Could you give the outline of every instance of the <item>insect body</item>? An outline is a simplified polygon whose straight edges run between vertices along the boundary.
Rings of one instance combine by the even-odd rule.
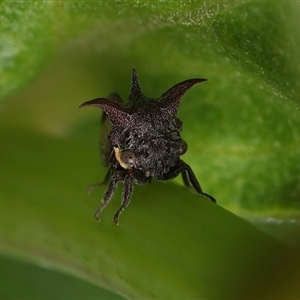
[[[119,225],[119,217],[123,210],[128,206],[132,192],[133,184],[144,184],[150,182],[152,178],[163,181],[175,178],[181,173],[185,185],[194,188],[198,193],[212,201],[217,202],[213,197],[203,192],[199,183],[192,169],[180,157],[187,151],[188,145],[181,137],[182,123],[176,116],[181,99],[187,90],[196,84],[207,80],[199,78],[186,80],[175,85],[168,90],[157,99],[147,98],[141,91],[136,71],[133,69],[131,93],[125,104],[117,94],[112,94],[107,98],[99,98],[85,102],[79,107],[92,106],[100,107],[103,111],[103,123],[108,118],[112,127],[106,138],[106,145],[104,145],[104,162],[110,167],[103,182],[97,185],[108,184],[108,187],[104,195],[100,206],[96,212],[95,216],[98,221],[100,213],[110,201],[113,193],[116,189],[118,182],[123,181],[122,205],[114,216],[114,222]]]

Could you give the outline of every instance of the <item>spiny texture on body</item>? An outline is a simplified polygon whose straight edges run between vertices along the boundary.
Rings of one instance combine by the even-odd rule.
[[[182,122],[176,117],[181,98],[187,90],[196,84],[207,80],[200,78],[196,78],[183,81],[173,86],[158,98],[147,98],[141,91],[136,71],[133,69],[131,92],[125,104],[117,93],[113,93],[107,98],[99,98],[85,102],[79,107],[90,106],[100,107],[103,111],[103,123],[107,117],[112,127],[106,138],[105,153],[104,152],[105,164],[109,164],[109,169],[104,181],[97,185],[109,184],[95,216],[99,221],[99,214],[109,202],[120,180],[124,183],[121,206],[114,216],[115,223],[119,224],[119,216],[129,203],[132,191],[132,183],[143,184],[151,181],[151,177],[157,180],[168,180],[176,177],[181,173],[185,185],[192,187],[200,194],[214,202],[217,202],[213,197],[203,192],[197,179],[190,167],[179,158],[187,151],[187,143],[181,138]]]

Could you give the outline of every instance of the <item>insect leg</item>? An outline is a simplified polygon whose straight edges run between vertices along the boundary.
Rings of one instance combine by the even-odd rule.
[[[95,218],[99,221],[100,221],[100,217],[99,216],[101,212],[109,203],[113,194],[116,189],[118,181],[122,180],[117,176],[113,175],[106,191],[102,199],[101,204],[97,210],[95,214]]]
[[[95,217],[99,222],[100,218],[99,216],[101,212],[109,203],[114,192],[117,186],[118,181],[122,181],[124,178],[124,172],[117,172],[112,175],[111,167],[107,172],[103,181],[98,183],[93,184],[88,187],[88,194],[95,188],[109,183],[108,187],[106,191],[102,200],[102,203],[97,210],[95,214]],[[111,129],[111,125],[108,120],[107,116],[103,111],[101,119],[101,138],[102,150],[103,162],[104,166],[109,166],[111,161],[112,149],[110,143],[108,142],[107,135]],[[122,103],[123,101],[117,93],[113,93],[108,96],[108,100],[117,102]]]
[[[108,184],[110,180],[111,176],[111,171],[110,168],[107,172],[103,181],[89,185],[87,189],[87,193],[90,194],[93,189],[97,187],[101,187],[100,186]]]
[[[193,186],[190,181],[189,178],[188,174],[186,170],[183,170],[181,173],[183,182],[185,186],[193,188]]]
[[[132,178],[130,173],[129,173],[125,176],[124,181],[124,185],[122,195],[122,204],[114,216],[114,221],[118,226],[119,224],[119,217],[120,215],[125,209],[129,204],[132,191],[133,184],[132,182]]]
[[[216,199],[208,194],[203,192],[203,191],[193,171],[190,166],[185,163],[182,160],[182,173],[186,172],[188,177],[189,181],[197,192],[205,197],[209,199],[213,202],[216,203]],[[184,174],[183,176],[185,176]]]

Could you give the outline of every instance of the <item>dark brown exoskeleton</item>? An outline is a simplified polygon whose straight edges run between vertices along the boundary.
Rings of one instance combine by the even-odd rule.
[[[193,188],[201,195],[216,203],[213,197],[203,192],[201,187],[192,169],[180,158],[188,149],[187,143],[181,138],[182,123],[176,116],[181,99],[187,90],[196,84],[207,80],[200,78],[190,79],[179,83],[169,89],[157,99],[147,98],[141,91],[136,71],[132,70],[132,89],[126,104],[116,93],[112,94],[107,98],[99,98],[85,102],[79,107],[94,106],[100,107],[104,111],[102,121],[107,118],[113,127],[107,135],[104,156],[104,161],[110,166],[103,182],[96,185],[109,184],[100,206],[96,212],[95,217],[99,221],[99,215],[109,202],[119,182],[123,182],[122,204],[114,217],[114,222],[118,224],[120,215],[129,203],[134,183],[143,184],[150,182],[152,178],[163,181],[175,178],[181,173],[185,185]]]

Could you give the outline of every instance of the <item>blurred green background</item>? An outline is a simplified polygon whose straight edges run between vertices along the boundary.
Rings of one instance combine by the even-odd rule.
[[[186,2],[107,1],[85,2],[40,1],[36,2],[1,2],[0,7],[0,94],[1,98],[0,121],[0,258],[0,299],[98,299],[145,298],[149,299],[264,298],[300,298],[299,281],[300,277],[298,252],[300,245],[299,105],[300,77],[299,57],[300,35],[299,19],[300,3],[211,2],[192,1]],[[182,100],[178,116],[183,122],[183,136],[190,148],[183,158],[194,170],[204,190],[218,199],[218,205],[214,205],[182,186],[180,178],[169,182],[136,187],[131,204],[121,217],[119,227],[112,223],[112,217],[120,204],[121,184],[109,207],[102,214],[101,223],[95,222],[93,215],[106,188],[96,189],[90,197],[86,195],[86,186],[102,179],[106,170],[100,165],[98,140],[100,110],[77,108],[84,101],[117,92],[126,100],[130,89],[130,74],[133,67],[137,70],[144,95],[157,98],[171,86],[187,78],[204,77],[209,81],[193,87]]]

